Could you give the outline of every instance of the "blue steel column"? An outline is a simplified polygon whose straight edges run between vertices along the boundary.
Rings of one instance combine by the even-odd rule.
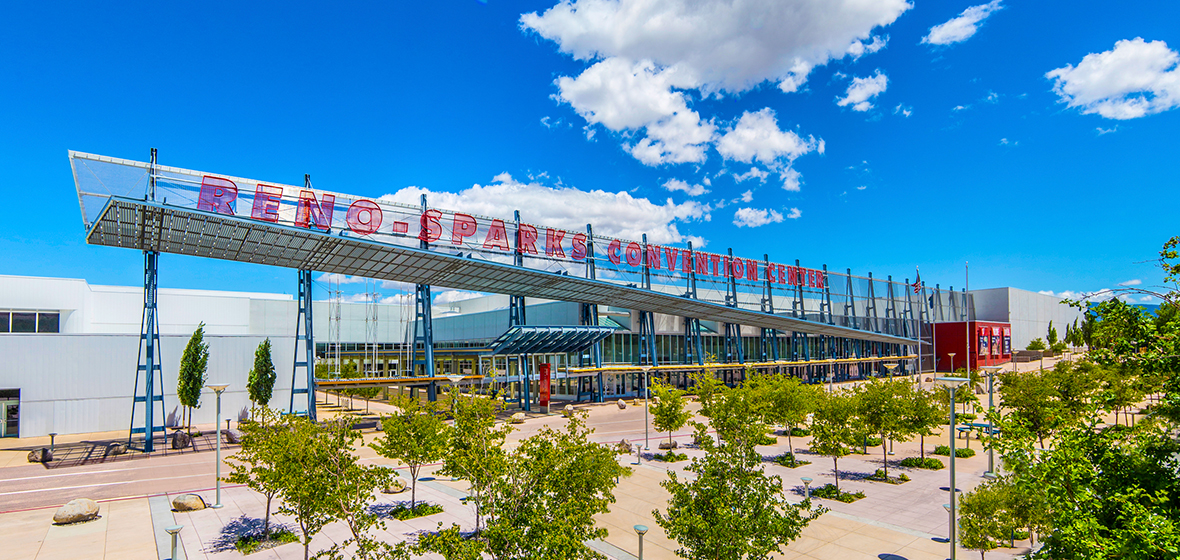
[[[591,280],[596,280],[596,269],[592,225],[587,223],[586,230],[587,239],[586,244],[586,277]],[[584,323],[595,326],[599,325],[598,306],[594,303],[582,303]],[[602,368],[602,351],[601,342],[595,342],[592,347],[592,353],[593,367]],[[602,371],[598,371],[596,376],[597,391],[594,398],[594,402],[603,402],[604,381]]]
[[[419,340],[423,343],[423,359],[418,361],[415,349],[413,366],[423,365],[423,377],[433,378],[436,373],[433,346],[432,299],[430,285],[426,284],[417,284],[415,296],[416,320],[414,346],[416,347]],[[421,249],[429,251],[429,244],[426,238],[425,232],[427,204],[427,198],[424,193],[421,197],[421,203],[423,215],[422,222],[422,230],[419,235]],[[429,401],[435,401],[437,397],[437,381],[431,380],[428,385],[427,392]],[[418,335],[418,327],[420,323],[422,334]]]
[[[157,352],[160,345],[157,301],[158,271],[158,252],[153,250],[144,250],[144,305],[141,317],[141,332],[138,350],[137,365],[128,442],[130,447],[132,436],[136,433],[144,433],[144,453],[154,451],[153,439],[155,432],[165,432],[163,396],[164,389],[161,364]],[[155,194],[157,150],[152,148],[150,154],[149,182],[147,195],[148,199],[154,202]],[[144,403],[144,428],[135,428],[135,406],[140,402]],[[144,396],[139,396],[139,380],[140,372],[144,372]],[[154,411],[156,401],[160,403],[160,424],[156,425]],[[158,376],[159,386],[155,386]]]
[[[727,363],[731,363],[735,354],[739,364],[744,362],[744,356],[741,337],[740,325],[725,322],[725,342]],[[729,279],[727,286],[726,306],[733,308],[738,308],[738,298],[736,286],[736,278],[734,277],[733,254],[732,248],[728,248],[728,257],[725,263],[727,268],[726,275]]]
[[[510,295],[509,327],[526,324],[525,305],[525,298],[521,295]],[[520,374],[523,379],[523,409],[531,412],[531,401],[532,397],[527,354],[523,354],[518,357],[518,361]],[[523,252],[521,244],[521,225],[520,214],[518,210],[513,212],[516,224],[514,256],[514,264],[519,267],[523,267]]]
[[[654,315],[652,311],[639,310],[639,317],[640,327],[639,338],[640,350],[639,365],[644,365],[644,357],[648,358],[646,362],[652,366],[658,366],[658,358],[656,351],[654,324]],[[651,291],[650,264],[648,256],[649,252],[649,247],[646,234],[642,234],[642,288]]]
[[[774,329],[761,328],[761,360],[766,361],[768,357],[767,346],[769,345],[771,350],[770,357],[773,361],[779,360],[778,337],[777,339],[778,331]],[[766,278],[764,288],[764,295],[762,299],[762,311],[773,315],[774,311],[772,285],[772,274],[768,254],[764,254],[764,269]]]
[[[299,269],[298,274],[298,286],[297,293],[298,307],[296,325],[291,390],[288,413],[297,414],[294,405],[295,394],[307,394],[307,405],[306,414],[311,420],[316,421],[315,396],[315,374],[314,367],[315,363],[312,309],[312,270]],[[299,370],[302,366],[306,379],[306,384],[304,388],[298,390],[296,382],[299,376]],[[304,359],[300,361],[299,342],[304,342]]]
[[[694,362],[694,356],[698,365],[704,366],[704,356],[702,350],[702,343],[700,335],[700,321],[696,318],[684,317],[684,345],[685,349],[683,363],[688,364]],[[691,240],[689,241],[686,257],[689,268],[685,298],[698,299],[695,254]]]

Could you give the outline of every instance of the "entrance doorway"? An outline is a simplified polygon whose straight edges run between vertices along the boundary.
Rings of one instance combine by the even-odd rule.
[[[0,390],[0,437],[18,437],[19,433],[19,389],[11,390]]]

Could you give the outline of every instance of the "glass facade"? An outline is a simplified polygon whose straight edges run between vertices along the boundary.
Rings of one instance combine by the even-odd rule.
[[[0,333],[60,333],[60,313],[56,311],[43,311],[5,310],[0,312]]]

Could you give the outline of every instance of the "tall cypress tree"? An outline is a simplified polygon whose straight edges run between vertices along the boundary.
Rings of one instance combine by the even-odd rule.
[[[274,384],[276,380],[276,374],[271,355],[271,343],[268,337],[264,342],[260,343],[256,351],[253,369],[249,373],[247,385],[249,396],[253,403],[266,407],[272,396]]]
[[[203,342],[204,328],[203,321],[191,337],[183,353],[178,376],[177,395],[181,405],[186,407],[188,414],[187,428],[191,437],[191,414],[193,408],[199,408],[201,392],[205,383],[209,356],[207,344]]]

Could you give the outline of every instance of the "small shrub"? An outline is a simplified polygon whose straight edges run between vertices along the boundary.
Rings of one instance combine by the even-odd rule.
[[[960,424],[973,422],[977,419],[977,415],[972,413],[956,413],[956,419]]]
[[[968,458],[972,457],[976,455],[976,450],[969,448],[957,448],[955,451],[955,456],[959,458]]]
[[[245,535],[238,538],[234,546],[241,554],[246,555],[280,545],[295,542],[299,540],[297,535],[284,527],[272,525],[269,542],[264,539],[264,533]]]
[[[414,508],[410,508],[408,502],[396,503],[388,510],[387,515],[398,520],[406,520],[440,513],[444,511],[443,507],[439,505],[422,502],[417,503]]]
[[[774,458],[773,461],[777,464],[789,468],[796,468],[803,465],[811,464],[811,462],[798,460],[792,453],[785,453]]]
[[[851,503],[864,498],[865,494],[861,491],[856,492],[838,491],[834,485],[830,483],[815,489],[811,492],[812,496],[827,499],[831,499],[847,503]]]
[[[1017,529],[1012,532],[1011,539],[1019,541],[1028,540],[1030,536],[1029,532],[1025,529]]]
[[[789,434],[793,437],[806,437],[811,435],[810,430],[806,428],[796,427],[791,429]]]
[[[869,480],[884,482],[892,484],[899,484],[910,481],[910,478],[906,475],[904,473],[897,477],[891,477],[893,478],[886,477],[885,473],[883,469],[877,469],[872,476],[865,477]]]
[[[950,447],[946,445],[939,445],[934,449],[933,454],[937,455],[948,456],[950,455]]]
[[[754,443],[755,445],[766,446],[771,445],[775,445],[779,442],[776,437],[767,434],[762,434]]]
[[[900,462],[900,466],[910,468],[919,468],[933,470],[939,470],[945,468],[945,465],[938,459],[929,457],[924,459],[917,457],[909,457],[904,459]]]
[[[1040,338],[1036,338],[1027,345],[1026,349],[1030,351],[1042,351],[1047,349],[1045,342]]]
[[[665,462],[676,462],[688,460],[688,455],[681,453],[677,453],[673,450],[668,450],[666,453],[662,454],[657,453],[653,455],[654,459]]]

